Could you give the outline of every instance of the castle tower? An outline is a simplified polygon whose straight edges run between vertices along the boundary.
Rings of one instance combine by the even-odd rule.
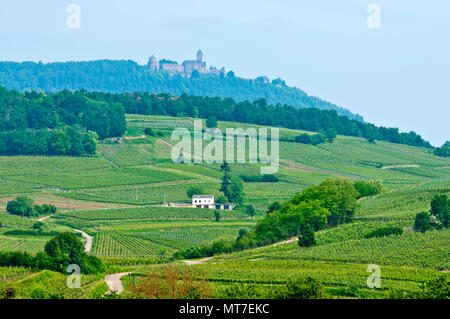
[[[159,64],[155,56],[153,54],[149,59],[148,66],[151,71],[158,71],[159,69]]]
[[[198,50],[197,55],[197,62],[202,62],[203,58],[203,54],[201,50]]]

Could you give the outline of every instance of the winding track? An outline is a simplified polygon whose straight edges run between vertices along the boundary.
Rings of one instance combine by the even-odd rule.
[[[85,252],[88,253],[89,253],[92,247],[93,241],[93,237],[89,235],[86,232],[76,229],[73,230],[75,231],[82,234],[82,236],[86,239],[85,248]]]

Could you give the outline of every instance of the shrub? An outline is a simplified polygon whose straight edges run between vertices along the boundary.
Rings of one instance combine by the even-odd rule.
[[[247,205],[245,209],[246,212],[252,219],[253,217],[256,213],[256,211],[254,207],[252,206],[254,205]]]
[[[307,226],[303,228],[300,232],[300,235],[298,239],[298,245],[301,247],[310,247],[316,244],[315,238],[314,235],[314,231],[312,227],[308,225]]]
[[[215,210],[214,213],[215,221],[218,222],[220,221],[221,217],[221,215],[219,211]]]
[[[6,211],[11,214],[25,217],[29,217],[33,216],[33,200],[27,197],[23,196],[19,197],[17,197],[16,200],[9,201],[7,204]]]
[[[268,208],[266,212],[266,214],[269,214],[274,212],[275,211],[279,211],[277,210],[281,209],[282,205],[277,201],[276,201],[272,203]]]
[[[239,176],[244,182],[249,183],[274,183],[279,181],[278,177],[276,175],[270,174],[267,174],[263,175],[241,175]]]
[[[282,299],[320,299],[326,297],[324,286],[320,282],[313,278],[309,277],[304,278],[300,277],[288,281],[285,288],[279,296]]]
[[[298,143],[308,144],[312,144],[312,140],[310,135],[306,133],[304,133],[300,135],[295,137],[295,142]]]
[[[384,227],[375,230],[365,235],[365,238],[381,237],[393,235],[402,235],[403,233],[403,229],[399,227]]]
[[[224,204],[228,203],[228,199],[224,196],[222,196],[224,195],[220,196],[216,199],[216,203],[223,204]]]
[[[446,275],[440,275],[422,284],[420,294],[419,292],[418,298],[425,299],[450,299],[450,277]]]
[[[199,195],[203,194],[203,192],[202,188],[195,186],[191,187],[187,190],[187,195],[190,199],[191,198],[195,195]]]
[[[17,292],[15,288],[13,287],[7,286],[9,287],[5,287],[0,290],[0,299],[14,299],[16,296]]]
[[[217,128],[217,118],[216,118],[212,116],[206,119],[206,126],[209,128]]]
[[[424,233],[428,230],[431,229],[430,216],[430,214],[426,212],[421,212],[416,215],[414,225],[413,227],[416,231]]]
[[[449,201],[447,195],[443,194],[443,195],[435,195],[431,202],[431,209],[430,211],[431,215],[435,216],[445,227],[448,227],[450,223],[449,218],[449,212],[450,208],[449,205]]]
[[[155,133],[152,128],[148,127],[146,129],[145,127],[144,133],[149,136],[155,136]]]
[[[363,181],[357,181],[353,184],[358,193],[359,193],[358,198],[369,196],[377,195],[377,194],[381,193],[382,189],[382,183],[379,181],[371,181],[367,182]]]

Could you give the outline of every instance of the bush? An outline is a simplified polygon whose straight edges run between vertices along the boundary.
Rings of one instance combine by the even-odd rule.
[[[221,215],[219,211],[215,210],[214,213],[215,221],[218,222],[220,221],[221,217]]]
[[[217,128],[217,118],[213,117],[208,117],[206,121],[206,126],[209,128]]]
[[[399,227],[384,227],[375,230],[365,235],[365,238],[381,237],[393,235],[402,235],[403,233],[403,229]]]
[[[192,199],[193,196],[195,195],[199,195],[203,194],[203,192],[202,188],[195,186],[191,187],[187,190],[187,196]]]
[[[256,213],[256,211],[254,207],[252,206],[254,205],[247,205],[245,209],[245,211],[252,219],[253,217]]]
[[[288,281],[285,288],[278,297],[284,299],[317,299],[326,298],[325,289],[321,283],[315,279],[310,277],[303,278],[299,277]]]
[[[279,211],[277,210],[281,209],[282,205],[277,201],[276,201],[272,203],[268,208],[266,212],[266,214],[269,214],[274,212],[275,211]]]
[[[382,185],[381,181],[371,181],[367,182],[363,181],[357,181],[353,184],[358,193],[359,193],[358,198],[359,198],[376,195],[382,192]]]
[[[414,230],[420,232],[425,233],[426,231],[431,229],[430,216],[430,214],[426,212],[420,212],[422,213],[418,213],[415,218],[414,227],[413,225]]]
[[[421,288],[421,292],[419,293],[418,298],[425,299],[450,299],[450,277],[446,275],[442,275],[434,278],[422,284]]]
[[[316,244],[314,233],[314,231],[312,227],[308,225],[309,226],[303,227],[305,228],[300,231],[300,235],[298,239],[298,245],[301,247],[310,247]]]
[[[311,139],[312,139],[312,145],[316,145],[315,146],[320,144],[325,143],[326,139],[326,137],[322,134],[317,134],[313,135]]]
[[[13,287],[7,286],[9,287],[5,287],[0,290],[0,299],[14,299],[17,293],[16,289]]]
[[[435,216],[445,227],[449,227],[450,223],[449,216],[449,212],[450,208],[448,196],[444,194],[442,195],[435,195],[431,202],[431,209],[430,211],[431,215]]]
[[[310,135],[306,133],[304,133],[300,135],[295,137],[295,142],[298,143],[308,144],[312,144],[312,140]]]
[[[148,127],[146,129],[145,127],[144,133],[149,136],[155,136],[155,133],[152,128]]]
[[[224,196],[222,196],[224,195],[220,196],[216,199],[216,203],[220,204],[224,204],[228,203],[228,199]]]
[[[68,232],[64,232],[52,238],[45,246],[45,251],[51,259],[49,260],[51,269],[62,272],[65,272],[67,268],[70,264],[76,264],[80,266],[82,272],[88,274],[93,274],[105,271],[104,270],[104,266],[100,259],[94,256],[90,256],[85,253],[83,244],[77,234]]]
[[[278,177],[276,175],[270,174],[267,174],[263,175],[241,175],[239,176],[244,182],[249,183],[274,183],[279,181]]]
[[[29,217],[33,216],[33,200],[27,197],[23,196],[19,197],[17,197],[16,200],[9,201],[7,204],[6,211],[11,214],[25,217]]]

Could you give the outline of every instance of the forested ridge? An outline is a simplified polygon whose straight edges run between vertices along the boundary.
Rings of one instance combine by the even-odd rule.
[[[363,121],[362,117],[352,113],[348,110],[316,97],[309,96],[303,91],[297,88],[287,86],[283,80],[277,79],[270,81],[264,77],[259,77],[253,80],[237,77],[232,71],[223,76],[194,73],[191,78],[160,72],[151,72],[147,66],[142,66],[131,60],[126,61],[98,60],[96,61],[51,63],[47,64],[31,62],[0,62],[0,86],[20,91],[34,91],[57,92],[65,89],[72,90],[79,90],[98,91],[114,93],[136,92],[167,93],[175,95],[187,94],[192,95],[216,97],[230,97],[237,101],[254,101],[264,97],[270,104],[287,104],[296,107],[311,107],[336,110],[340,114],[356,120]]]
[[[35,93],[35,92],[23,94],[0,87],[0,154],[13,155],[60,155],[81,156],[94,154],[96,150],[96,140],[111,137],[124,135],[126,126],[124,106],[118,103],[108,103],[93,100],[78,92],[63,91],[53,94]]]
[[[126,129],[125,113],[132,114],[180,116],[187,116],[197,118],[216,118],[220,120],[255,124],[321,132],[332,129],[339,134],[353,136],[364,137],[371,141],[380,140],[422,147],[433,147],[414,132],[400,133],[398,129],[381,127],[340,116],[333,110],[321,110],[314,108],[296,108],[288,105],[280,106],[269,105],[265,99],[254,101],[235,102],[232,98],[206,97],[191,96],[184,94],[180,96],[173,96],[166,94],[133,93],[115,94],[88,91],[84,90],[73,92],[65,90],[57,93],[22,93],[0,87],[0,153],[9,155],[26,154],[33,154],[71,155],[75,156],[95,154],[97,139],[122,136]]]
[[[238,102],[231,98],[207,97],[192,96],[184,94],[180,96],[172,96],[168,94],[131,93],[119,94],[112,94],[96,92],[84,92],[90,99],[99,100],[109,103],[121,103],[124,107],[127,114],[185,116],[207,118],[214,117],[222,121],[227,121],[256,124],[268,126],[278,126],[287,128],[319,132],[334,129],[338,134],[350,136],[363,137],[371,140],[379,140],[414,146],[432,148],[432,146],[419,135],[414,132],[402,133],[396,128],[378,127],[372,124],[349,119],[345,116],[339,116],[335,110],[320,110],[316,108],[298,108],[287,105],[269,105],[265,99],[260,99],[253,102],[246,101]]]

